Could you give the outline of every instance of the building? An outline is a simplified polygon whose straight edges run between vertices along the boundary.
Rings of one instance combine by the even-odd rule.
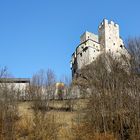
[[[28,86],[29,88],[30,83],[30,79],[26,78],[0,78],[0,87],[2,88],[6,88],[12,90],[16,93],[18,93],[15,95],[17,95],[19,99],[25,99],[27,94],[28,94],[27,91]]]
[[[96,35],[90,32],[86,31],[80,38],[80,43],[77,47],[74,53],[72,54],[71,63],[72,77],[82,68],[87,65],[96,60],[97,57],[104,52],[113,54],[115,56],[128,55],[128,53],[124,45],[123,41],[120,36],[119,31],[119,25],[115,23],[112,21],[110,22],[106,19],[104,19],[101,23],[98,28],[98,35]]]
[[[8,87],[13,86],[15,89],[20,90],[25,90],[26,87],[30,85],[30,79],[28,78],[0,78],[0,84],[3,85],[10,86]]]

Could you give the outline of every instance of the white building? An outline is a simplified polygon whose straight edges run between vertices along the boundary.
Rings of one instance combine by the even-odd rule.
[[[113,22],[114,21],[109,22],[108,20],[104,19],[101,23],[98,28],[98,35],[92,34],[94,33],[88,32],[86,31],[80,38],[80,43],[77,47],[74,53],[72,54],[71,63],[72,76],[74,76],[78,70],[79,70],[86,65],[90,64],[92,62],[103,52],[110,53],[116,56],[124,55],[128,55],[128,53],[124,45],[123,41],[120,37],[119,32],[119,25]]]
[[[29,87],[30,83],[30,79],[26,78],[0,78],[0,87],[1,89],[5,88],[10,90],[11,92],[11,90],[14,91],[19,99],[25,99],[27,94],[28,94],[27,91],[27,90]]]

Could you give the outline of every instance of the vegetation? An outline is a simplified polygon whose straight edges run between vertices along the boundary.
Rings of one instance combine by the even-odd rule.
[[[81,130],[80,139],[87,139],[87,137],[94,139],[98,133],[105,135],[105,136],[109,134],[113,135],[117,139],[124,139],[122,140],[131,139],[140,139],[140,81],[140,77],[139,73],[140,67],[140,59],[139,55],[140,49],[140,39],[133,39],[128,41],[128,45],[131,55],[131,59],[128,59],[123,56],[119,60],[114,58],[108,54],[104,54],[97,59],[94,63],[84,68],[79,75],[73,82],[73,84],[79,86],[79,88],[87,94],[90,94],[90,98],[86,109],[84,113],[84,117],[80,123],[84,126]]]
[[[109,54],[103,54],[93,63],[82,69],[78,76],[73,79],[72,83],[65,81],[65,89],[62,85],[58,91],[58,100],[55,100],[56,88],[55,86],[56,80],[54,72],[50,69],[46,71],[42,70],[33,75],[30,86],[27,88],[28,94],[26,98],[31,99],[25,102],[18,100],[19,91],[15,90],[14,84],[0,83],[0,140],[60,140],[64,139],[73,140],[127,140],[140,140],[140,38],[132,38],[127,41],[127,47],[129,50],[131,57],[127,58],[123,56],[119,59],[114,58]],[[0,73],[0,78],[7,78],[9,75],[6,68],[1,68]],[[82,98],[76,98],[75,95],[80,92]]]

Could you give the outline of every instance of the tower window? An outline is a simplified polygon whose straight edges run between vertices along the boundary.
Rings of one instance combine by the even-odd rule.
[[[123,48],[123,45],[120,45],[121,48]]]
[[[82,57],[82,53],[80,53],[81,58]]]
[[[85,47],[84,49],[83,47],[83,52],[87,52],[85,51],[89,48],[87,47]]]
[[[115,45],[115,43],[112,44]]]

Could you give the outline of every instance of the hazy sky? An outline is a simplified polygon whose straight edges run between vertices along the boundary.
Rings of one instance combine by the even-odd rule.
[[[96,33],[99,31],[97,29],[100,22],[105,18],[112,20],[119,24],[121,29],[120,33],[121,37],[125,40],[130,36],[140,36],[140,0],[74,0],[0,0],[0,66],[7,66],[10,72],[16,77],[31,77],[33,73],[34,73],[40,69],[46,69],[51,68],[56,74],[59,79],[63,75],[71,76],[70,65],[70,61],[71,55],[75,49],[79,42],[79,38],[82,33],[87,30]]]

